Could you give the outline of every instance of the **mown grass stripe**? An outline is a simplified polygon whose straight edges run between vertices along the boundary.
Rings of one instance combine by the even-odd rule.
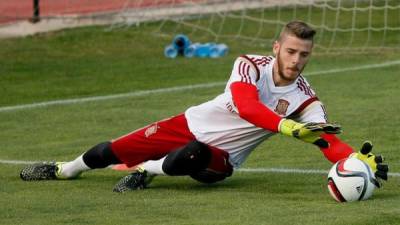
[[[311,169],[286,168],[241,168],[237,170],[238,172],[253,173],[285,173],[304,174],[327,174],[328,172],[327,170]],[[0,164],[24,165],[26,165],[37,163],[42,161],[33,161],[13,160],[1,160],[0,158]],[[389,173],[389,176],[396,177],[400,177],[400,173],[394,173],[396,172],[392,173]]]
[[[182,91],[215,87],[223,86],[227,82],[215,82],[209,83],[192,85],[178,86],[174,87],[157,89],[149,90],[137,91],[119,94],[108,95],[102,96],[97,96],[81,98],[71,99],[58,100],[19,105],[11,106],[6,106],[0,107],[0,112],[7,112],[19,110],[30,109],[49,106],[58,105],[65,105],[82,103],[100,101],[123,98],[133,97],[148,96],[146,95],[165,93]],[[337,73],[344,72],[379,68],[400,65],[400,59],[395,61],[391,61],[375,64],[364,65],[360,66],[327,70],[320,71],[310,72],[305,75],[312,76]]]

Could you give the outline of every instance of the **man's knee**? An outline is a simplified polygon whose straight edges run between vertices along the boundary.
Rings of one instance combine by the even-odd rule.
[[[190,176],[194,179],[200,182],[205,183],[209,183],[207,184],[213,183],[224,180],[225,179],[230,176],[231,176],[233,171],[223,172],[214,171],[210,169],[205,169],[195,173],[191,174]]]
[[[211,152],[207,146],[207,145],[197,141],[193,141],[188,144],[180,149],[176,151],[169,153],[166,157],[162,166],[164,172],[169,175],[188,175],[202,170],[206,168],[209,163],[211,159]]]
[[[87,166],[93,169],[100,168],[104,168],[112,164],[117,164],[122,162],[115,156],[111,149],[111,142],[105,142],[97,145],[93,147],[89,150],[83,155],[83,160]]]

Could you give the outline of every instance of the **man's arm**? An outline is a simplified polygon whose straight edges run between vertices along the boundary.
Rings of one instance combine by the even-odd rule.
[[[345,158],[352,157],[357,158],[363,161],[368,164],[371,168],[374,173],[375,171],[375,176],[383,180],[387,180],[388,166],[385,164],[383,164],[383,157],[375,155],[371,153],[372,148],[372,144],[368,141],[363,144],[360,151],[355,152],[352,147],[343,141],[339,139],[336,135],[324,133],[325,134],[321,134],[321,139],[317,142],[313,143],[318,146],[326,158],[333,163]],[[316,102],[307,107],[298,114],[298,118],[302,121],[326,121],[326,117],[325,110],[321,102]]]
[[[320,147],[321,152],[322,152],[327,159],[333,163],[335,163],[340,160],[349,157],[355,151],[348,144],[340,140],[336,135],[332,134],[322,134],[321,136],[327,143],[328,141],[328,147],[326,148]]]
[[[249,122],[257,126],[268,130],[274,132],[278,132],[280,123],[282,118],[273,112],[260,102],[259,99],[257,89],[254,85],[242,82],[235,82],[230,85],[233,100],[238,110],[239,116]]]
[[[320,147],[322,152],[327,159],[333,163],[335,163],[340,160],[345,158],[352,157],[357,158],[363,161],[370,166],[376,177],[384,180],[388,180],[388,173],[389,169],[387,164],[383,164],[384,158],[379,155],[375,155],[371,153],[372,148],[372,144],[368,141],[364,142],[363,146],[362,146],[360,151],[356,152],[352,149],[349,145],[342,141],[334,135],[330,134],[324,134],[320,136],[329,143],[329,147],[325,148]],[[380,187],[380,182],[378,187]]]
[[[348,157],[355,157],[360,159],[367,163],[375,172],[376,176],[386,180],[387,178],[388,166],[382,164],[383,158],[370,153],[370,148],[368,153],[363,153],[363,150],[357,153],[346,143],[342,141],[333,134],[340,132],[339,128],[326,123],[321,125],[315,124],[309,125],[295,122],[295,121],[282,118],[270,110],[259,101],[257,89],[254,85],[241,82],[235,82],[230,85],[233,100],[239,112],[240,117],[259,127],[275,132],[280,132],[286,134],[281,130],[286,130],[285,133],[292,133],[291,135],[309,143],[313,143],[319,147],[326,158],[333,163]],[[306,121],[311,118],[318,119],[318,117],[326,119],[326,115],[321,103],[317,103],[305,108],[299,115],[302,119]],[[297,136],[293,133],[298,133],[305,136]]]
[[[234,103],[238,110],[239,116],[249,122],[257,126],[273,132],[279,132],[285,135],[297,138],[309,143],[320,143],[323,147],[326,142],[321,143],[322,139],[319,134],[326,133],[340,133],[340,127],[336,125],[324,123],[299,123],[290,119],[282,118],[276,114],[259,101],[258,93],[256,87],[252,84],[241,82],[233,82],[230,87]]]
[[[332,134],[326,134],[321,134],[322,139],[319,143],[313,143],[318,146],[324,155],[330,162],[335,163],[340,160],[348,157],[355,152],[352,147],[343,141],[339,139],[336,135]],[[303,109],[295,114],[290,116],[296,117],[299,121],[303,122],[316,121],[323,122],[327,122],[327,117],[324,105],[320,101],[316,101],[306,107],[302,108]]]

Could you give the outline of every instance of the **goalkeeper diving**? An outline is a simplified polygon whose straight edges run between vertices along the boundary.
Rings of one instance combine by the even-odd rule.
[[[328,121],[324,106],[302,73],[311,56],[316,31],[307,24],[300,21],[291,21],[284,26],[278,38],[272,46],[273,56],[253,55],[242,55],[236,59],[224,92],[213,99],[202,104],[190,107],[184,113],[156,122],[115,139],[99,143],[73,160],[68,162],[41,163],[28,166],[21,171],[20,176],[25,181],[57,179],[74,179],[87,170],[104,168],[114,165],[124,165],[134,171],[122,178],[114,187],[114,192],[123,192],[147,188],[156,175],[174,176],[189,176],[200,182],[207,183],[219,182],[232,175],[235,169],[239,167],[259,144],[277,133],[315,145],[328,160],[333,163],[348,157],[356,157],[368,164],[375,173],[377,178],[387,180],[388,166],[382,163],[384,158],[371,154],[372,144],[366,141],[360,151],[356,151],[336,136],[341,132],[341,127]]]

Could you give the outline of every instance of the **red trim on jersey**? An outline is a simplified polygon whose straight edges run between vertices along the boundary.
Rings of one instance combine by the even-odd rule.
[[[299,78],[297,82],[297,85],[299,89],[305,93],[305,94],[311,96],[309,97],[313,97],[314,96],[312,91],[311,90],[311,89],[302,76],[299,76]]]
[[[301,112],[308,106],[315,101],[316,101],[320,100],[316,97],[312,97],[308,99],[301,104],[290,116],[291,117],[292,117],[300,113]]]
[[[267,57],[265,56],[261,58],[250,57],[252,58],[250,59],[258,65],[265,66],[270,63],[270,62],[273,58],[270,56]]]
[[[246,63],[246,72],[245,73],[247,77],[248,77],[250,82],[251,82],[250,75],[249,77],[250,71],[250,65],[247,65]]]
[[[244,77],[242,73],[242,70],[241,70],[243,62],[240,62],[238,66],[238,73],[241,77],[241,81],[244,82],[245,82],[244,79]]]
[[[251,79],[249,74],[250,70],[250,65],[248,65],[248,64],[244,62],[240,62],[238,68],[238,72],[241,77],[242,77],[241,80],[243,82],[251,84]]]
[[[255,67],[257,74],[256,72],[257,77],[256,78],[256,82],[258,81],[260,77],[260,73],[259,69],[254,61],[249,58],[249,57],[245,55],[241,55],[240,57],[242,57],[246,59],[251,63],[253,63],[251,64]]]
[[[304,82],[303,84],[300,79],[299,79],[296,84],[297,84],[297,87],[306,94],[307,94],[305,84],[304,86]]]
[[[233,82],[230,87],[232,95],[233,100],[239,112],[239,116],[249,122],[257,126],[273,132],[278,132],[278,127],[280,122],[282,118],[276,114],[268,108],[261,102],[259,100],[258,94],[256,86],[242,82]]]
[[[322,152],[327,159],[333,163],[335,163],[340,160],[349,157],[349,155],[353,153],[354,151],[348,144],[340,140],[339,138],[332,134],[322,134],[321,137],[329,143],[329,147],[327,148],[320,148]]]

